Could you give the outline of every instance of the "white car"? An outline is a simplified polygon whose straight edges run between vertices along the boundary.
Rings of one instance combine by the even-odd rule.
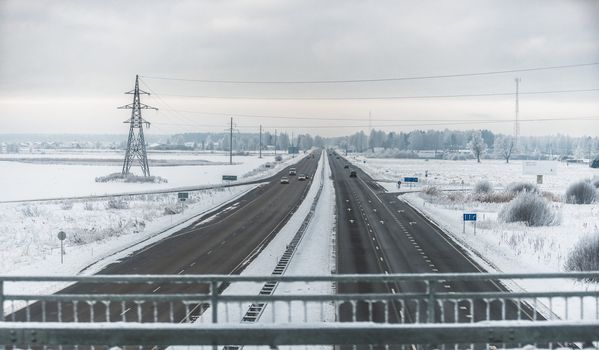
[[[281,184],[289,184],[289,178],[287,177],[282,177],[280,181]]]
[[[305,174],[299,174],[298,177],[298,181],[305,181],[307,177],[306,176]]]

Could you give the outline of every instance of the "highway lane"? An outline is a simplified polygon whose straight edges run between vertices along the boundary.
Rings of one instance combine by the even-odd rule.
[[[351,166],[351,170],[357,171],[357,177],[349,178],[349,169],[344,169],[344,165],[349,163],[344,158],[333,155],[329,157],[336,189],[338,210],[337,234],[338,244],[338,273],[419,273],[464,272],[484,272],[483,268],[473,261],[463,249],[452,241],[443,231],[394,195],[385,193],[379,185],[360,169]],[[459,302],[456,315],[453,304],[443,309],[436,308],[435,321],[454,322],[457,317],[458,322],[482,321],[487,319],[486,304],[481,301],[474,303],[474,311],[467,302]],[[437,292],[467,291],[472,292],[495,291],[506,291],[505,287],[498,282],[444,282],[434,287]],[[506,303],[505,310],[499,301],[489,304],[489,319],[494,320],[501,319],[505,315],[506,319],[528,318],[532,317],[530,308],[517,306],[512,303]],[[426,303],[408,303],[404,309],[394,304],[395,311],[407,322],[425,321],[427,316]],[[426,286],[421,283],[402,283],[385,286],[395,293],[426,292]],[[370,291],[366,286],[347,285],[338,287],[339,293],[361,292],[365,290],[372,292],[385,287],[373,286]],[[371,316],[363,308],[358,310],[357,320],[368,320]],[[347,313],[340,312],[341,320],[352,320]],[[381,315],[375,315],[375,319],[381,319]]]
[[[297,177],[291,176],[289,185],[279,183],[280,177],[288,174],[289,166],[271,178],[269,183],[258,188],[243,196],[229,206],[223,207],[214,213],[206,215],[193,222],[187,227],[160,241],[145,247],[122,260],[101,270],[98,274],[230,274],[239,273],[276,234],[292,215],[306,195],[315,173],[321,153],[315,151],[315,157],[308,157],[295,164],[298,174],[305,173],[311,178],[307,181],[298,181]],[[73,321],[76,317],[79,322],[106,321],[106,306],[100,303],[90,306],[85,303],[80,303],[75,311],[69,303],[62,304],[60,312],[56,303],[47,303],[44,311],[40,302],[6,317],[10,320],[53,321],[60,317],[63,322]],[[208,286],[188,285],[178,285],[116,284],[112,285],[90,284],[76,284],[58,292],[57,294],[99,294],[104,293],[111,294],[120,293],[124,294],[147,293],[163,294],[172,293],[199,293],[208,291]],[[157,305],[157,317],[159,321],[178,322],[196,317],[205,309],[205,305],[189,305],[175,304],[172,311],[170,305]],[[110,304],[109,315],[111,321],[138,321],[137,305],[130,303],[124,305],[116,303]],[[141,321],[154,321],[154,309],[152,304],[143,304]]]

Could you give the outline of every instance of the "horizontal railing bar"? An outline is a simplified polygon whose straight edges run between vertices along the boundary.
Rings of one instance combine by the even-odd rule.
[[[425,293],[414,293],[384,294],[380,293],[362,294],[352,293],[354,294],[308,294],[294,295],[290,294],[280,295],[219,295],[217,298],[219,302],[257,302],[280,301],[303,301],[307,302],[314,301],[379,301],[408,300],[422,300],[429,295]],[[27,295],[16,294],[12,295],[4,295],[4,300],[25,301],[94,301],[98,302],[107,301],[138,301],[142,302],[159,301],[165,301],[210,302],[211,298],[210,294],[73,294]],[[438,300],[462,300],[470,299],[474,300],[491,299],[507,300],[532,298],[573,297],[599,297],[599,291],[570,291],[566,292],[448,292],[441,292],[434,294]]]
[[[257,282],[262,283],[270,281],[277,282],[389,282],[412,281],[456,281],[522,279],[555,279],[559,278],[580,279],[599,278],[599,270],[589,272],[526,273],[435,273],[413,274],[359,274],[316,276],[287,276],[283,275],[255,276],[227,275],[103,275],[77,276],[0,276],[0,281],[9,282],[45,282],[49,281],[60,282],[103,283],[127,284],[136,283],[145,284],[168,283],[182,284],[220,282]]]
[[[417,324],[340,323],[296,324],[238,324],[234,325],[190,324],[129,324],[125,323],[99,324],[84,323],[75,325],[66,323],[20,323],[16,322],[0,323],[0,343],[7,345],[33,344],[40,345],[106,345],[110,346],[141,345],[223,345],[227,344],[248,345],[268,345],[273,347],[283,345],[327,345],[366,344],[370,345],[401,344],[452,344],[456,343],[497,344],[568,342],[585,342],[599,340],[599,321],[581,321],[577,322],[549,321],[538,323],[522,321],[488,322],[472,324]]]

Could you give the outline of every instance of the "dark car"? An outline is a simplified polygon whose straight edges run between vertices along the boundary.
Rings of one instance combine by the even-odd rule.
[[[345,169],[349,169],[349,164],[345,164],[344,167]]]
[[[357,174],[355,170],[351,170],[353,171],[350,171],[350,175],[348,176],[353,177],[357,177]]]

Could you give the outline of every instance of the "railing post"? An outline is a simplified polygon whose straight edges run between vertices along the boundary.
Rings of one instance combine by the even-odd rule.
[[[218,319],[218,305],[217,307],[218,302],[217,297],[218,299],[218,285],[217,281],[213,280],[212,280],[210,285],[211,299],[212,319],[212,323],[217,323]]]
[[[0,280],[0,322],[1,322],[5,321],[4,310],[4,300],[5,302],[4,293],[4,280]]]
[[[435,305],[436,301],[435,294],[436,281],[432,280],[428,280],[427,282],[427,286],[428,290],[427,289],[428,297],[428,303],[427,322],[430,323],[434,323],[435,321]]]

